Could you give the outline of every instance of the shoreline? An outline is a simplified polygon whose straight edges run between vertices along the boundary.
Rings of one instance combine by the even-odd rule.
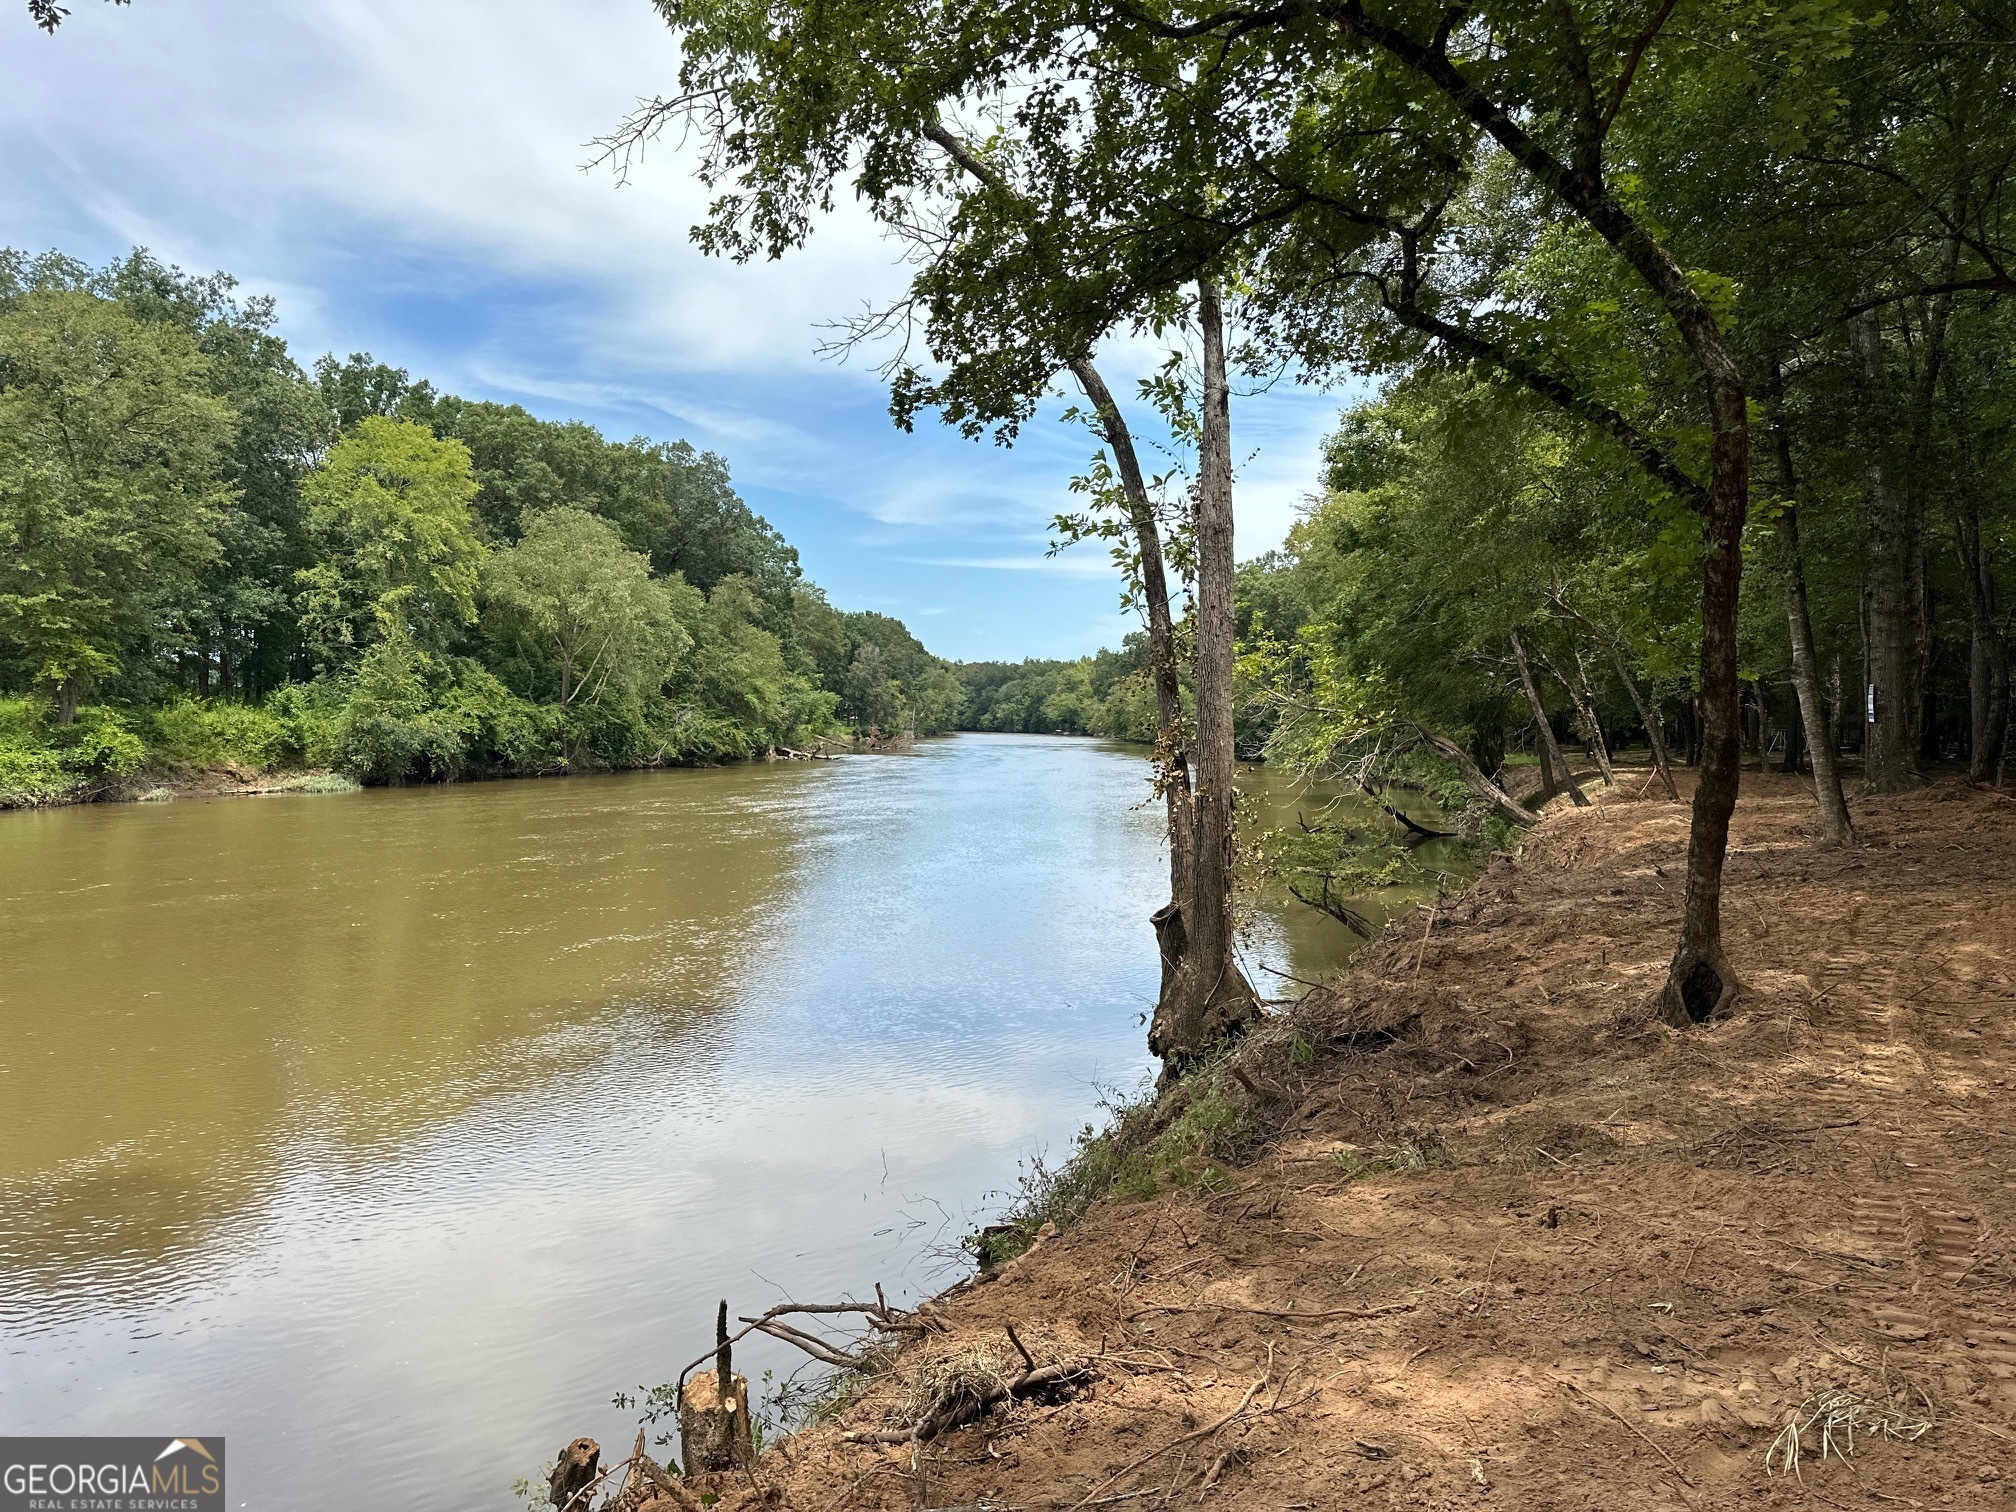
[[[1600,1507],[1653,1498],[1700,1509],[1756,1497],[1771,1505],[2006,1507],[2016,1385],[2016,1251],[1994,1230],[2009,1174],[2016,1034],[1999,1005],[2016,992],[2016,810],[2005,797],[1954,785],[1858,804],[1859,851],[1818,852],[1810,788],[1792,777],[1748,777],[1732,840],[1729,936],[1746,991],[1730,1019],[1678,1035],[1645,1016],[1678,913],[1687,811],[1621,776],[1588,810],[1552,807],[1515,857],[1498,861],[1461,896],[1398,919],[1338,977],[1256,1032],[1197,1095],[1149,1113],[1140,1135],[1165,1146],[1145,1191],[1114,1181],[1030,1248],[917,1308],[927,1327],[842,1405],[715,1490],[720,1508],[1143,1505]],[[959,1360],[1004,1379],[1068,1362],[1078,1383],[918,1441],[911,1415]],[[1852,1463],[1823,1456],[1828,1412],[1859,1424]],[[1244,1143],[1213,1150],[1206,1102],[1246,1120]]]

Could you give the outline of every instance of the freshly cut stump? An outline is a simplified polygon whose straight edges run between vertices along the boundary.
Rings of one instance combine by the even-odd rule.
[[[720,1373],[706,1369],[689,1378],[681,1394],[679,1414],[682,1462],[686,1476],[691,1476],[753,1466],[755,1457],[746,1378],[738,1374],[729,1374],[727,1392],[722,1392]]]

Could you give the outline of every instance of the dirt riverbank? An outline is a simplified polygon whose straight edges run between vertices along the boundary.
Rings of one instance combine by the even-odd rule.
[[[1079,1224],[931,1308],[947,1332],[914,1345],[838,1419],[790,1439],[720,1503],[802,1508],[1433,1508],[2016,1507],[2016,1216],[2007,1199],[2016,1143],[2016,802],[1955,786],[1857,805],[1862,846],[1839,854],[1814,851],[1812,799],[1793,778],[1747,778],[1732,841],[1726,928],[1747,988],[1733,1020],[1678,1036],[1642,1019],[1678,926],[1687,810],[1640,790],[1642,773],[1587,810],[1559,809],[1456,903],[1401,919],[1339,981],[1258,1039],[1238,1078],[1284,1131],[1218,1191],[1199,1186],[1098,1206]],[[1040,1358],[1090,1358],[1092,1382],[1069,1401],[1024,1404],[918,1447],[847,1442],[845,1433],[901,1426],[918,1382],[952,1357],[990,1357],[1017,1372],[1008,1323]],[[1800,1425],[1796,1473],[1785,1425]]]

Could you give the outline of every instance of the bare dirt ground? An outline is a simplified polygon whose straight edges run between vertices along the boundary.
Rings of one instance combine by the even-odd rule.
[[[807,1512],[876,1508],[1437,1508],[2016,1508],[2016,1024],[2016,801],[1955,786],[1856,804],[1859,848],[1816,852],[1811,795],[1795,779],[1747,777],[1732,842],[1725,921],[1745,991],[1731,1020],[1678,1035],[1643,1019],[1678,928],[1687,810],[1640,789],[1639,773],[1587,810],[1559,809],[1457,902],[1398,921],[1345,978],[1259,1037],[1244,1080],[1290,1107],[1284,1133],[1219,1191],[1197,1186],[1097,1208],[1080,1224],[933,1308],[950,1332],[914,1346],[838,1421],[794,1438],[761,1465],[763,1499]],[[1025,1403],[919,1447],[849,1443],[843,1433],[902,1424],[904,1394],[949,1354],[990,1354],[1013,1371],[1009,1322],[1040,1358],[1092,1357],[1092,1384],[1064,1403]],[[1784,1436],[1789,1415],[1802,1427],[1796,1471]],[[747,1481],[722,1507],[759,1496]]]

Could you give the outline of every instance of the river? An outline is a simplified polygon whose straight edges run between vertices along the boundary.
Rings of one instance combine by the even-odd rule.
[[[1141,1024],[1157,980],[1148,913],[1167,894],[1158,823],[1139,750],[1080,739],[969,735],[922,743],[913,754],[558,780],[0,814],[0,1433],[225,1435],[233,1505],[296,1512],[387,1506],[505,1508],[513,1481],[583,1432],[621,1453],[636,1428],[611,1395],[668,1379],[710,1341],[714,1299],[751,1313],[782,1299],[933,1292],[958,1275],[957,1239],[992,1214],[1032,1151],[1065,1151],[1107,1087],[1133,1090],[1147,1071]],[[1339,963],[1354,941],[1333,921],[1293,904],[1257,911],[1245,958],[1309,978]],[[1248,776],[1247,802],[1287,814],[1299,801],[1276,773]],[[740,1355],[753,1370],[799,1363],[781,1344]]]

